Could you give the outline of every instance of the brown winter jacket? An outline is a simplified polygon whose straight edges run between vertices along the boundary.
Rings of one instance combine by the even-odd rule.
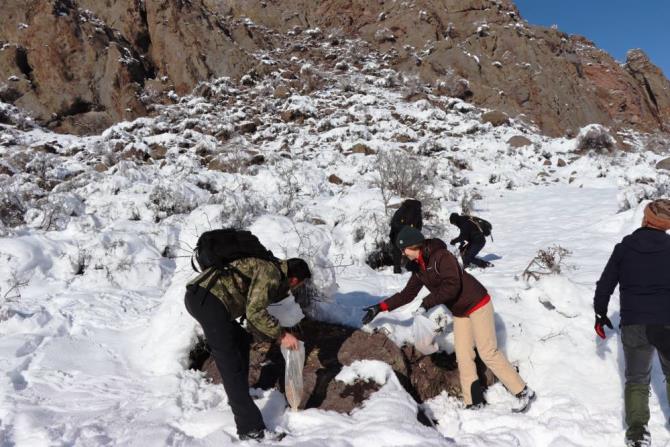
[[[467,272],[462,271],[456,258],[448,251],[444,242],[439,239],[429,239],[425,241],[423,252],[423,258],[425,265],[425,271],[420,268],[413,274],[404,289],[400,292],[388,298],[384,302],[388,310],[393,310],[412,301],[424,285],[431,293],[424,298],[422,306],[428,310],[436,305],[445,304],[454,316],[461,317],[467,316],[468,311],[487,295],[487,290],[480,282]]]

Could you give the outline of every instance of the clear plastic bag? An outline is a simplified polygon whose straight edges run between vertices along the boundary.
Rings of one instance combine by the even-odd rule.
[[[438,328],[437,324],[430,319],[422,315],[415,315],[412,327],[412,331],[415,348],[425,355],[429,355],[438,351],[439,347],[434,341]]]
[[[305,350],[303,341],[299,341],[299,346],[297,350],[290,350],[282,346],[281,352],[285,360],[285,392],[286,398],[292,410],[297,411],[302,399],[303,389],[303,371],[305,360]]]

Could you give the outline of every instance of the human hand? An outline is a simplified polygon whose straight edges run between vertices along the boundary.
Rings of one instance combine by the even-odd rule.
[[[363,309],[366,313],[364,315],[362,319],[362,324],[367,324],[371,322],[377,315],[381,310],[379,304],[375,304],[375,305],[367,307]]]
[[[299,341],[294,335],[289,332],[284,332],[280,339],[280,345],[285,348],[291,350],[297,350],[299,345]]]
[[[613,325],[609,319],[606,315],[602,315],[596,314],[595,317],[595,324],[594,328],[597,334],[600,338],[605,339],[606,337],[604,326],[606,326],[613,330]]]

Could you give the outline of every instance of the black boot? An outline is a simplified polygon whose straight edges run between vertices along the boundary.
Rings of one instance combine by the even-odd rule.
[[[526,412],[529,408],[532,402],[536,397],[535,392],[526,385],[522,391],[515,395],[517,401],[515,403],[512,408],[512,412],[517,413],[521,413]]]
[[[466,405],[466,409],[471,409],[473,410],[480,409],[487,405],[487,403],[484,396],[483,389],[479,380],[475,380],[471,385],[471,390],[472,404]]]

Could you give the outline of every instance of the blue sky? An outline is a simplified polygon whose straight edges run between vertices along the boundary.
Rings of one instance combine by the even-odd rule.
[[[611,54],[616,59],[624,63],[627,50],[634,48],[642,48],[654,63],[662,69],[666,77],[670,77],[670,0],[514,0],[521,14],[530,24],[549,26],[556,24],[561,30],[570,34],[580,34],[595,42],[597,46]]]

